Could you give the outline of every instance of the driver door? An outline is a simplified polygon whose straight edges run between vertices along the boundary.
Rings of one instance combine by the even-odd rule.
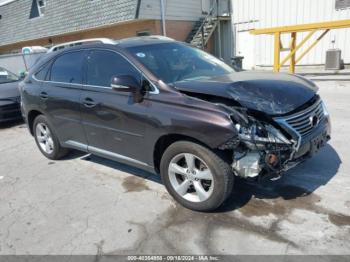
[[[135,102],[133,98],[133,94],[129,92],[122,92],[112,89],[111,84],[112,77],[127,75],[133,76],[136,80],[141,82],[142,74],[121,55],[113,51],[105,50],[91,50],[87,56],[86,77],[81,98],[81,108],[83,125],[87,139],[89,151],[93,153],[129,161],[141,159],[139,147],[144,143],[145,129],[145,125],[143,119],[147,118],[147,109],[142,102]]]

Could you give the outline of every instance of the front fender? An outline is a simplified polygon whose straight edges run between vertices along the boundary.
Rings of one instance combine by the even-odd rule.
[[[181,95],[176,97],[176,99],[167,99],[164,101],[153,101],[150,111],[152,123],[148,131],[149,136],[154,143],[163,135],[176,134],[194,138],[211,148],[217,148],[232,138],[238,135],[236,130],[230,117],[230,113],[222,107],[206,101],[198,99],[192,99]],[[174,103],[169,103],[169,101],[177,101]]]
[[[170,134],[177,134],[191,137],[205,144],[211,148],[217,148],[226,142],[233,137],[237,136],[237,132],[229,118],[224,116],[209,114],[198,113],[196,116],[182,115],[181,119],[177,118],[172,120],[172,124],[168,126],[164,126],[165,133]]]

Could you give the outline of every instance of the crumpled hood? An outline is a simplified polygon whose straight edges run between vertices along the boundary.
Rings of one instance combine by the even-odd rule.
[[[19,81],[15,81],[17,82],[6,83],[0,84],[0,100],[6,99],[9,98],[16,98],[20,97],[20,95],[18,87]]]
[[[253,110],[260,111],[270,115],[285,114],[294,110],[307,102],[314,97],[317,91],[316,85],[312,82],[302,77],[295,75],[276,73],[254,72],[244,71],[221,76],[203,79],[183,81],[175,83],[175,88],[181,91],[195,93],[211,95],[226,98],[231,98],[235,100],[243,106]]]

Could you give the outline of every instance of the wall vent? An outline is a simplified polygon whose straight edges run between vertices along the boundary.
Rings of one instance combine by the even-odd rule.
[[[350,0],[336,0],[335,3],[335,9],[338,10],[349,8],[350,8]]]
[[[339,49],[330,49],[326,51],[326,58],[325,69],[328,70],[340,70],[341,68],[341,61],[342,63],[341,56],[341,50]]]

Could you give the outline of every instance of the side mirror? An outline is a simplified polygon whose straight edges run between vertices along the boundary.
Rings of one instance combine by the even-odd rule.
[[[139,82],[132,76],[128,75],[122,75],[120,76],[113,76],[111,80],[111,85],[112,89],[117,91],[124,92],[130,92],[134,93],[138,92],[141,88],[141,86]]]
[[[21,71],[19,74],[19,79],[22,80],[28,75],[28,72],[26,71]]]

